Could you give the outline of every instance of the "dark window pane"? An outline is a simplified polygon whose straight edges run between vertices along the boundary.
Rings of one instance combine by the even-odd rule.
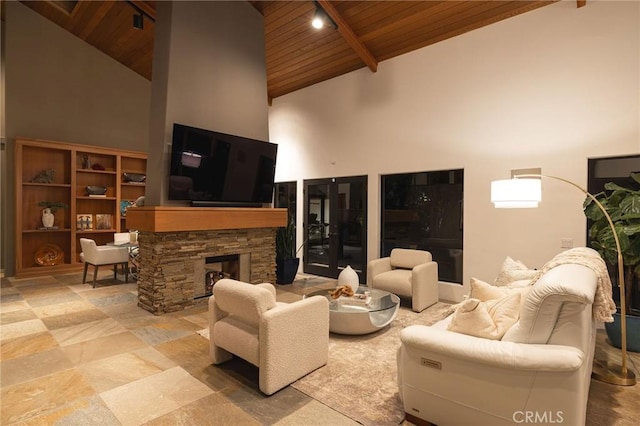
[[[293,219],[295,224],[296,216],[296,211],[297,181],[292,181],[290,182],[283,182],[275,183],[275,191],[274,208],[287,208],[288,210],[289,219]]]
[[[388,256],[393,248],[397,247],[418,249],[430,251],[434,259],[438,264],[439,280],[449,282],[462,283],[463,223],[463,169],[400,174],[382,176],[381,252],[382,256]]]

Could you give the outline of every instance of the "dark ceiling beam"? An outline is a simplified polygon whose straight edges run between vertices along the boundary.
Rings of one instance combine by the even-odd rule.
[[[317,2],[327,14],[337,25],[337,29],[344,39],[361,59],[370,69],[373,73],[377,71],[378,62],[374,56],[362,42],[332,4],[327,0],[318,0]]]

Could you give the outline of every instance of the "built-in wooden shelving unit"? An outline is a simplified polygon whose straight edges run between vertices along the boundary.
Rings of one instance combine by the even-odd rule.
[[[113,241],[113,233],[126,230],[125,216],[121,212],[121,202],[134,201],[145,193],[145,183],[126,182],[123,173],[146,174],[146,153],[43,140],[17,138],[15,162],[16,178],[16,276],[32,276],[77,269],[81,266],[79,238],[84,237],[94,239],[98,245]],[[61,203],[68,207],[55,210],[54,228],[43,229],[41,201]],[[63,257],[53,265],[40,265],[37,260],[37,254],[52,248],[60,249]],[[108,192],[102,196],[89,196],[87,186],[106,187]],[[47,170],[55,171],[50,182],[34,182],[35,177]],[[85,222],[80,216],[91,216],[91,229],[82,229],[78,222]],[[101,219],[98,224],[97,215]]]

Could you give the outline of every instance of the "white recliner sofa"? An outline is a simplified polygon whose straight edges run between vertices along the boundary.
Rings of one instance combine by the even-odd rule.
[[[370,261],[367,266],[367,278],[369,287],[384,290],[399,296],[411,298],[413,311],[420,312],[437,302],[439,298],[438,267],[437,263],[432,260],[431,252],[419,250],[395,248],[391,251],[390,256]]]
[[[403,329],[397,358],[400,395],[409,420],[422,419],[440,426],[453,425],[503,425],[530,422],[549,424],[584,425],[595,344],[596,322],[592,317],[592,305],[598,282],[598,276],[591,268],[578,264],[564,264],[547,270],[531,287],[520,307],[520,319],[507,330],[501,340],[491,340],[448,331],[447,326],[453,315],[431,327],[415,325]]]
[[[289,303],[276,302],[276,290],[272,284],[266,283],[254,285],[230,279],[222,279],[217,281],[213,289],[213,295],[209,299],[209,311],[210,356],[213,364],[221,364],[236,355],[259,368],[259,388],[265,395],[270,395],[327,363],[329,342],[329,309],[328,300],[320,295]]]

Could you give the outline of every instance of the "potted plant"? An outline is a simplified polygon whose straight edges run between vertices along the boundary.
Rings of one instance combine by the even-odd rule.
[[[605,184],[605,190],[593,196],[602,204],[610,216],[619,239],[624,269],[625,293],[617,296],[625,298],[627,321],[627,349],[636,352],[640,352],[640,301],[638,295],[638,280],[640,276],[640,173],[632,173],[630,176],[636,188],[627,188],[611,182]],[[592,199],[588,198],[584,204],[584,210],[586,217],[592,221],[588,234],[589,245],[599,252],[610,268],[617,268],[617,252],[614,238],[609,224],[605,216]],[[621,348],[620,316],[619,312],[614,315],[615,323],[606,323],[605,326],[609,339],[614,346]]]
[[[296,241],[295,228],[295,221],[290,216],[287,226],[278,228],[276,235],[276,276],[278,284],[289,284],[293,282],[299,266],[299,259],[296,255],[304,245],[304,242],[296,251],[295,246]]]
[[[55,219],[54,215],[58,209],[69,207],[64,203],[60,202],[42,201],[37,205],[44,208],[42,212],[42,223],[44,228],[53,228]]]

